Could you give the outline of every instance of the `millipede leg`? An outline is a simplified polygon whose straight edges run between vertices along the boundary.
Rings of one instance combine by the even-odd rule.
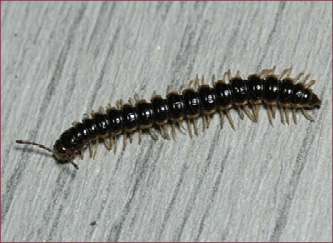
[[[207,122],[206,120],[206,116],[204,115],[202,116],[203,120],[203,132],[205,130]]]
[[[228,73],[226,71],[223,76],[222,82],[225,83],[226,77]]]
[[[135,94],[135,98],[138,102],[140,99],[140,98],[138,94],[136,92]]]
[[[84,115],[83,119],[90,119],[90,115],[88,113],[84,113],[83,117]]]
[[[140,145],[142,140],[142,129],[139,129],[139,140],[138,144]]]
[[[310,116],[312,115],[308,114],[304,108],[301,108],[303,115],[308,119],[312,121],[314,121],[314,119]]]
[[[236,106],[240,115],[241,119],[244,119],[244,114],[239,105]]]
[[[130,139],[130,143],[132,143],[133,137],[133,133],[131,132],[129,133]]]
[[[169,141],[171,139],[169,135],[168,131],[165,125],[162,126],[162,127],[166,136],[166,137]]]
[[[215,85],[216,81],[216,77],[214,73],[212,76],[212,84]]]
[[[232,74],[231,76],[231,73],[230,68],[227,72],[228,80],[230,82]]]
[[[255,122],[254,115],[255,114],[252,115],[248,108],[244,105],[241,107],[243,108],[245,112],[252,121]]]
[[[275,119],[275,113],[276,115],[275,111],[274,107],[275,106],[271,105],[271,109],[273,118]]]
[[[275,73],[274,72],[276,68],[276,66],[272,66],[274,67],[271,69],[263,69],[259,74],[260,77],[264,77],[271,73]]]
[[[117,148],[117,136],[115,136],[114,139],[114,154],[116,154]]]
[[[170,85],[168,85],[167,88],[166,94],[168,95],[171,91]]]
[[[193,123],[196,136],[197,134],[198,136],[198,130],[197,126],[196,119],[193,119]]]
[[[100,106],[99,108],[99,112],[104,113],[102,114],[106,114],[104,107]]]
[[[305,83],[308,79],[310,76],[310,74],[311,73],[307,74],[301,82],[305,84]]]
[[[258,122],[258,114],[256,109],[257,107],[257,105],[252,103],[251,105],[252,107],[254,119],[254,122]]]
[[[196,74],[196,77],[194,85],[194,89],[197,90],[199,87],[199,81],[198,74]]]
[[[226,110],[226,114],[229,121],[233,129],[234,131],[235,129],[234,124],[232,119],[230,115],[228,110]]]
[[[123,146],[123,150],[125,150],[127,141],[127,132],[124,132]]]
[[[191,88],[193,81],[194,80],[190,80],[188,87],[189,88]]]
[[[84,157],[83,148],[81,149],[80,150],[81,159],[83,160]]]
[[[131,96],[129,99],[131,105],[134,106],[135,106],[135,102],[133,98]]]
[[[207,123],[207,128],[209,128],[210,122],[210,115],[206,115]]]
[[[80,123],[81,122],[75,121],[73,121],[72,124],[73,125],[75,126],[76,125]]]
[[[286,78],[290,78],[291,71],[292,71],[293,66],[292,64],[288,71],[286,75]]]
[[[273,124],[271,112],[270,105],[267,105],[266,103],[267,112],[269,120],[272,126],[273,126]]]
[[[98,140],[96,140],[94,154],[93,153],[93,158],[94,160],[97,152],[98,146]]]
[[[205,80],[203,74],[202,76],[202,79],[201,80],[203,86],[205,84]]]
[[[158,140],[158,136],[157,135],[153,130],[152,128],[149,128],[149,131],[150,135],[154,138],[152,139]]]
[[[288,67],[288,69],[284,69],[279,76],[278,79],[281,80],[282,78],[286,73],[289,69]]]
[[[187,132],[187,130],[186,129],[182,123],[182,121],[177,121],[178,125],[184,130]]]
[[[175,123],[176,122],[172,121],[172,129],[175,139],[177,139],[177,135],[175,129]]]
[[[112,144],[107,141],[107,138],[103,138],[104,142],[105,145],[108,150],[111,150],[112,148]]]
[[[163,125],[158,125],[160,129],[161,134],[163,138],[166,138],[166,136],[164,132]]]
[[[221,130],[223,127],[224,119],[224,115],[222,110],[219,110],[220,115],[221,119]]]
[[[294,83],[296,83],[299,78],[305,73],[303,72],[299,73],[294,79]]]
[[[192,140],[192,131],[190,119],[187,119],[188,128],[190,137]]]
[[[93,142],[89,141],[89,147],[90,157],[92,157],[93,151],[92,143]]]
[[[180,85],[179,89],[178,90],[178,94],[181,94],[181,90],[183,89],[183,85]]]
[[[286,119],[287,124],[289,125],[289,112],[288,107],[285,107],[285,111]]]
[[[235,77],[240,78],[240,72],[241,71],[237,70]]]
[[[293,107],[292,111],[295,124],[297,125],[297,120],[296,113],[296,109],[297,108]]]
[[[316,80],[311,80],[309,83],[305,84],[305,88],[308,88],[316,82]]]
[[[283,124],[284,125],[285,124],[284,117],[284,110],[282,106],[280,104],[279,108],[281,117],[281,121]]]
[[[159,125],[159,126],[161,133],[162,137],[168,139],[170,139],[169,135],[168,135],[167,131],[164,127],[163,125]]]

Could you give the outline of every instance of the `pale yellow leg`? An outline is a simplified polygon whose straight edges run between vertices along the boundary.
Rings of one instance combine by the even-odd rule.
[[[283,70],[281,74],[279,75],[278,79],[281,80],[282,78],[286,73],[289,69],[290,68]]]
[[[290,78],[291,72],[292,72],[293,64],[289,69],[286,75],[286,78]]]
[[[151,127],[149,130],[150,135],[154,138],[152,139],[158,140],[158,136],[157,135],[153,130]]]
[[[198,130],[197,126],[196,119],[193,119],[193,123],[196,136],[197,134],[198,136]]]
[[[207,128],[209,128],[210,122],[210,115],[208,115],[206,116],[207,122]]]
[[[308,114],[304,108],[301,108],[302,112],[306,118],[312,121],[314,121],[314,120],[310,114]]]
[[[308,79],[310,76],[310,74],[307,74],[302,81],[302,83],[305,83]]]
[[[235,129],[234,124],[232,119],[230,115],[228,110],[225,110],[226,112],[227,117],[233,129],[234,131]]]
[[[165,94],[169,94],[171,91],[171,89],[169,85],[167,87],[167,93]]]
[[[175,139],[177,139],[177,135],[175,129],[175,123],[176,122],[172,121],[172,129]]]
[[[187,119],[188,128],[190,137],[192,140],[192,131],[190,119]]]
[[[243,108],[245,112],[252,121],[255,122],[254,115],[255,114],[252,115],[248,108],[244,105],[241,107]]]
[[[133,133],[131,132],[129,133],[130,137],[130,143],[132,143],[133,137]]]
[[[212,83],[214,86],[216,82],[216,78],[215,74],[213,74],[212,79]]]
[[[308,88],[316,82],[315,80],[311,80],[309,83],[305,84],[305,88]]]
[[[288,125],[290,124],[289,121],[289,111],[288,107],[285,107],[285,109],[286,121]]]
[[[93,148],[91,140],[89,143],[89,147],[90,157],[92,157],[93,152]]]
[[[303,72],[300,73],[295,77],[294,82],[298,82],[296,81],[305,73]]]
[[[188,87],[189,88],[191,88],[193,81],[194,80],[190,80]]]
[[[275,111],[274,107],[275,106],[271,105],[271,109],[273,118],[275,119],[275,113],[276,115]]]
[[[269,120],[272,126],[273,126],[272,117],[271,112],[270,105],[266,105],[267,109],[267,112]]]
[[[142,129],[139,129],[139,140],[138,144],[140,145],[142,140]]]
[[[224,115],[222,110],[219,110],[220,115],[221,119],[221,130],[223,127],[224,119]]]
[[[107,138],[104,138],[104,143],[107,149],[110,150],[112,149],[112,143],[109,143],[107,140]]]
[[[258,116],[257,109],[256,111],[257,105],[255,104],[251,104],[253,112],[254,120],[256,122],[258,122]]]
[[[123,146],[123,150],[127,149],[126,148],[127,140],[127,132],[124,132]]]
[[[94,154],[93,153],[93,158],[94,160],[97,152],[98,146],[98,140],[96,140]]]
[[[203,120],[203,132],[205,130],[207,122],[206,120],[206,116],[204,115],[202,116]]]
[[[292,110],[294,121],[297,126],[297,118],[296,114],[296,110],[295,106]]]
[[[168,131],[165,125],[162,126],[167,139],[170,140],[171,139],[169,135]]]
[[[239,105],[237,105],[237,108],[240,115],[241,119],[244,119],[244,114]]]
[[[181,90],[183,89],[183,85],[180,85],[179,89],[178,90],[178,94],[181,94]]]
[[[114,154],[116,154],[117,148],[117,136],[115,136],[114,139]]]
[[[282,106],[280,104],[279,108],[281,117],[281,121],[284,125],[285,123],[285,122],[284,119],[285,121],[284,116],[284,110]]]
[[[182,125],[182,121],[177,121],[178,125],[185,131],[187,131],[183,124]]]

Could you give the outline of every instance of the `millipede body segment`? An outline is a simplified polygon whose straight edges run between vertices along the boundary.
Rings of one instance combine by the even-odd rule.
[[[297,82],[304,73],[301,73],[294,78],[290,78],[292,67],[284,70],[278,75],[274,74],[275,66],[271,69],[264,69],[258,74],[249,75],[247,79],[241,79],[238,70],[235,77],[231,77],[230,70],[225,73],[222,80],[217,80],[213,74],[213,87],[205,84],[204,76],[200,81],[198,77],[190,82],[187,88],[180,87],[178,91],[170,91],[170,87],[168,87],[166,98],[163,98],[154,91],[150,103],[135,94],[136,102],[132,97],[126,105],[122,100],[117,101],[116,107],[112,107],[109,103],[106,110],[102,107],[96,112],[92,111],[91,115],[85,113],[82,122],[73,122],[73,126],[62,133],[60,137],[55,143],[52,149],[33,142],[17,140],[16,143],[36,145],[53,153],[58,160],[64,163],[69,162],[78,167],[73,161],[75,156],[80,154],[83,159],[83,149],[89,145],[90,155],[95,157],[99,139],[103,139],[106,146],[110,151],[114,147],[115,154],[117,147],[117,139],[120,134],[124,134],[124,149],[126,148],[127,134],[132,139],[132,134],[135,130],[139,130],[139,145],[142,138],[142,130],[148,130],[154,139],[158,138],[152,128],[154,124],[158,126],[164,138],[171,139],[165,124],[171,121],[173,134],[176,138],[175,125],[177,124],[186,130],[182,124],[182,120],[187,120],[189,133],[192,139],[192,121],[195,134],[198,134],[196,119],[201,116],[203,117],[203,129],[208,128],[210,121],[210,115],[216,112],[220,112],[222,128],[225,115],[227,117],[233,129],[235,129],[229,110],[234,107],[238,109],[240,116],[244,118],[244,112],[254,122],[258,121],[258,104],[266,105],[269,122],[273,125],[272,118],[276,118],[274,107],[278,106],[281,116],[282,123],[289,122],[288,109],[292,110],[294,121],[297,125],[296,109],[300,109],[306,118],[314,120],[304,109],[311,109],[321,104],[321,100],[313,92],[309,87],[314,84],[315,80],[306,83],[310,75],[306,75],[301,82]],[[247,104],[252,108],[252,112],[248,109]],[[225,82],[228,77],[229,83]],[[95,143],[95,151],[93,146]]]

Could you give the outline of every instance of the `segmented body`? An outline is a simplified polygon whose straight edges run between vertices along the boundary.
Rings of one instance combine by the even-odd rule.
[[[132,134],[135,130],[139,130],[139,144],[141,140],[142,130],[149,130],[153,137],[158,139],[152,128],[155,125],[159,126],[162,136],[169,139],[170,137],[165,125],[171,121],[173,133],[176,137],[175,123],[184,128],[181,121],[186,119],[190,136],[192,137],[191,121],[193,122],[195,134],[199,134],[195,120],[202,115],[204,122],[204,128],[209,127],[210,115],[216,112],[221,114],[222,127],[225,114],[233,128],[235,127],[228,111],[233,107],[237,108],[242,118],[244,117],[243,110],[255,123],[258,119],[258,104],[265,104],[270,123],[275,116],[274,106],[278,104],[281,115],[281,121],[289,123],[288,109],[292,109],[294,119],[296,124],[296,109],[301,109],[304,115],[312,121],[312,117],[305,111],[305,108],[312,108],[322,103],[309,87],[316,81],[313,80],[306,84],[309,74],[301,82],[295,83],[304,73],[300,73],[296,78],[289,78],[292,68],[286,69],[279,75],[273,75],[275,68],[265,69],[258,74],[249,75],[247,79],[241,79],[238,71],[235,77],[231,77],[230,71],[226,72],[222,80],[216,80],[213,74],[213,87],[206,84],[202,76],[201,83],[197,76],[194,85],[192,80],[186,89],[181,86],[178,91],[170,91],[169,86],[165,99],[154,93],[150,103],[136,95],[136,101],[130,98],[130,103],[124,104],[122,100],[117,102],[117,108],[109,105],[106,110],[101,107],[98,112],[92,112],[91,116],[86,114],[82,122],[75,122],[72,127],[65,131],[56,142],[53,149],[54,155],[62,162],[73,161],[75,155],[79,154],[83,157],[83,149],[89,144],[91,156],[95,156],[97,146],[93,152],[93,142],[103,138],[107,148],[117,150],[117,138],[120,134],[124,134],[124,149],[126,146],[127,134],[132,141]],[[248,104],[252,106],[252,114],[246,106]],[[230,83],[225,82],[227,76]]]

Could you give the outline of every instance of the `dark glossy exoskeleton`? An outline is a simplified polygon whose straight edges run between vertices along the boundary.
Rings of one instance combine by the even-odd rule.
[[[266,107],[270,124],[275,116],[274,106],[279,106],[282,124],[286,120],[289,125],[288,109],[292,109],[294,120],[297,124],[296,109],[300,109],[308,120],[314,120],[305,110],[320,106],[321,102],[309,87],[316,82],[313,80],[306,84],[305,81],[309,78],[309,74],[300,82],[296,83],[303,73],[298,74],[296,78],[289,78],[292,68],[286,69],[279,75],[274,75],[275,67],[271,69],[264,69],[258,74],[249,75],[247,79],[242,79],[238,71],[235,77],[231,77],[230,71],[226,72],[222,80],[216,80],[213,74],[213,86],[206,85],[203,77],[201,81],[197,77],[192,88],[193,81],[190,82],[187,88],[171,92],[169,88],[165,99],[154,93],[149,103],[136,94],[136,102],[132,99],[125,105],[122,100],[117,102],[117,108],[108,106],[106,111],[101,107],[98,112],[92,112],[91,116],[86,114],[82,122],[75,122],[72,127],[62,133],[52,149],[33,142],[17,140],[16,143],[36,145],[53,153],[60,162],[71,162],[77,169],[77,165],[73,161],[74,157],[80,153],[83,158],[83,149],[89,145],[91,156],[95,156],[99,139],[103,139],[107,148],[117,150],[117,136],[124,133],[124,149],[126,146],[127,134],[132,138],[132,134],[135,130],[139,130],[139,143],[141,142],[142,130],[148,130],[156,140],[157,136],[151,128],[155,125],[159,126],[162,136],[171,139],[165,125],[171,120],[173,133],[176,137],[175,124],[179,124],[183,129],[182,120],[187,119],[189,133],[192,138],[191,122],[193,122],[195,133],[198,134],[196,119],[202,115],[204,122],[203,129],[208,128],[211,114],[220,112],[222,127],[225,113],[233,129],[234,125],[228,110],[233,107],[237,108],[242,118],[244,117],[244,111],[255,123],[258,119],[258,105],[263,103]],[[97,141],[95,151],[93,154],[93,141]],[[253,109],[252,114],[246,106],[248,103]],[[229,83],[224,82],[228,76]],[[106,142],[109,137],[111,142]]]

